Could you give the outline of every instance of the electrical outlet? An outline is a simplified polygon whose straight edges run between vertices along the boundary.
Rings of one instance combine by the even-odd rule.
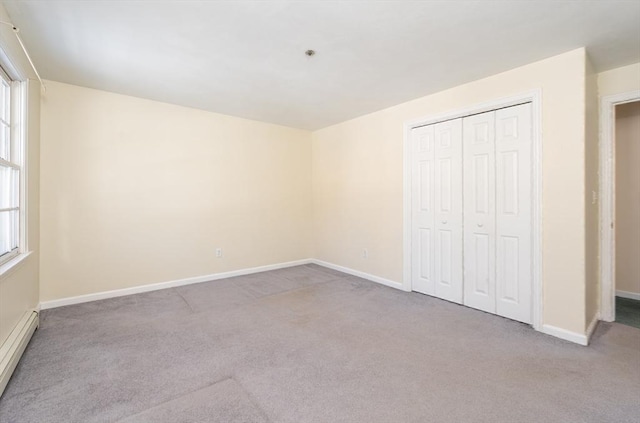
[[[215,252],[217,258],[222,258],[223,256],[222,248],[217,248]]]
[[[368,251],[367,249],[363,249],[362,252],[362,258],[367,259],[368,257]]]

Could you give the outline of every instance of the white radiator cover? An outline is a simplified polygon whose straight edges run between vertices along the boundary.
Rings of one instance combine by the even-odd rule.
[[[33,334],[38,327],[39,323],[39,319],[38,312],[34,311],[28,311],[23,316],[9,336],[0,348],[0,397],[9,381],[11,376],[21,357]]]

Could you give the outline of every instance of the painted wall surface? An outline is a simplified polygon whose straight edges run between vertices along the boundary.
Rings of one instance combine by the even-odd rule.
[[[640,102],[634,102],[616,107],[615,145],[616,163],[616,214],[615,218],[616,238],[616,290],[640,294],[640,149]]]
[[[48,89],[42,100],[41,227],[41,302],[50,300],[308,258],[311,254],[311,141],[309,132],[54,82],[47,82]],[[214,250],[219,247],[223,249],[223,258],[216,258]]]
[[[28,248],[32,253],[16,267],[12,268],[9,272],[0,275],[0,346],[5,341],[18,322],[25,313],[37,307],[39,302],[38,280],[39,276],[39,189],[40,117],[40,82],[29,81],[28,87],[27,136],[27,160],[28,164],[27,175],[28,190],[27,204]],[[20,48],[10,27],[2,25],[0,29],[0,45],[19,72],[29,78],[34,76],[25,57]],[[0,4],[0,21],[11,21],[3,5]]]
[[[624,93],[636,90],[640,90],[640,63],[636,63],[631,65],[614,69],[604,72],[598,74],[598,88],[599,96],[605,96]]]
[[[592,191],[597,191],[597,135],[594,109],[596,85],[601,96],[640,88],[640,63],[594,75],[583,48],[313,132],[308,132],[52,82],[43,101],[42,190],[42,254],[41,301],[313,257],[398,282],[403,280],[403,194],[402,190],[403,126],[406,121],[454,110],[536,89],[542,90],[543,172],[544,323],[581,333],[598,310],[597,253],[597,204],[591,204]],[[224,259],[215,259],[215,247],[224,247]],[[361,258],[363,248],[368,249],[368,259]]]
[[[586,64],[585,93],[585,187],[584,191],[585,197],[585,240],[586,270],[585,268],[586,288],[585,325],[589,325],[598,314],[600,298],[599,269],[599,240],[600,236],[599,221],[599,118],[597,74],[587,56]]]
[[[329,127],[313,133],[313,186],[314,226],[316,258],[399,282],[403,280],[403,126],[405,122],[537,89],[542,89],[543,175],[543,257],[544,323],[583,334],[585,327],[585,90],[585,50],[579,49],[567,53]],[[363,248],[368,248],[369,258],[364,260],[360,254]]]

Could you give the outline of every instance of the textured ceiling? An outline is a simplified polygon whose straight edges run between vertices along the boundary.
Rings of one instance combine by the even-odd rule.
[[[5,6],[22,35],[43,78],[305,129],[316,129],[577,48],[586,46],[595,66],[600,71],[640,61],[640,1],[296,1],[46,1],[4,1]],[[318,53],[310,59],[303,52],[314,48]]]

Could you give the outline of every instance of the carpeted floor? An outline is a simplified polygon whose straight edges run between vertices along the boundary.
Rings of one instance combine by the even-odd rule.
[[[312,265],[310,265],[43,311],[41,324],[0,401],[0,421],[4,423],[39,422],[197,423],[202,422],[372,423],[521,422],[638,422],[640,418],[640,330],[626,325],[600,323],[590,347],[583,347],[538,333],[526,325],[419,294],[400,291]]]
[[[615,297],[616,315],[616,322],[626,325],[635,327],[640,329],[640,301],[621,297]]]

